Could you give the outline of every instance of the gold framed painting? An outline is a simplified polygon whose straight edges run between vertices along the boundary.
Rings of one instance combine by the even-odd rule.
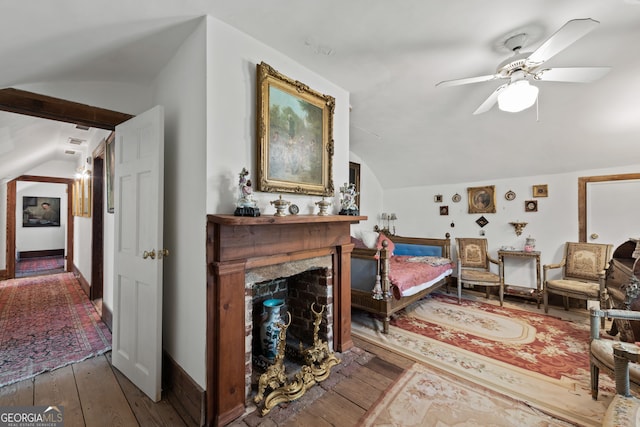
[[[483,186],[481,187],[468,187],[468,213],[496,213],[495,186]]]
[[[533,197],[548,197],[548,185],[544,184],[545,185],[533,185]]]
[[[115,134],[113,133],[106,139],[105,166],[106,189],[107,209],[107,213],[114,213],[114,193],[115,163]]]
[[[324,95],[310,88],[306,85],[281,74],[266,63],[257,64],[257,95],[258,101],[257,124],[258,153],[257,190],[267,192],[284,192],[324,196],[333,196],[332,161],[334,147],[333,134],[333,118],[335,106],[335,99],[328,95]]]

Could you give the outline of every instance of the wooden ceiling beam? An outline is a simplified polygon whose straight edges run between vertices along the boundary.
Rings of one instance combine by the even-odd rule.
[[[12,88],[0,89],[0,110],[37,117],[60,121],[109,130],[115,130],[115,126],[133,117],[132,115],[127,114],[52,97]]]

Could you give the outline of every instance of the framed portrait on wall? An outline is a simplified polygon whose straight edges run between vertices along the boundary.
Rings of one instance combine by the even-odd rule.
[[[286,192],[312,195],[331,196],[335,193],[332,176],[333,138],[333,118],[336,99],[328,95],[323,95],[304,84],[281,74],[263,62],[257,65],[258,108],[257,121],[258,156],[257,190],[267,192]]]
[[[468,187],[468,213],[496,213],[495,186],[483,186],[481,187]]]
[[[23,196],[23,227],[60,227],[60,197],[41,197]]]

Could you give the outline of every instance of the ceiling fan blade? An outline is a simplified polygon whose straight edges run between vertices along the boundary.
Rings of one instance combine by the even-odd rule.
[[[534,79],[542,81],[563,82],[590,83],[601,78],[610,71],[611,67],[567,67],[565,68],[552,68],[540,70],[535,74]]]
[[[578,19],[570,20],[550,37],[526,59],[526,66],[531,67],[539,66],[584,36],[595,28],[599,22],[589,18],[584,19]]]
[[[441,86],[443,87],[454,86],[469,84],[490,81],[502,78],[501,74],[493,74],[491,75],[487,75],[475,77],[458,79],[452,80],[442,81],[436,84],[436,87]]]
[[[475,115],[484,113],[490,110],[497,101],[499,92],[509,84],[503,84],[496,89],[473,113]]]

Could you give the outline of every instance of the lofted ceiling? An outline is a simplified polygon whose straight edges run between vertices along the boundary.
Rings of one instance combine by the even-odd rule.
[[[468,182],[640,164],[640,151],[637,147],[640,131],[640,57],[637,43],[640,38],[640,0],[533,0],[529,2],[460,0],[404,0],[397,2],[377,0],[272,0],[268,1],[248,0],[149,0],[97,2],[66,0],[39,3],[36,14],[30,2],[2,1],[0,50],[3,66],[0,88],[45,81],[108,81],[142,83],[150,81],[194,27],[197,17],[209,14],[262,41],[350,92],[350,150],[372,169],[384,188]],[[503,81],[491,81],[456,87],[435,87],[440,81],[495,73],[497,66],[512,54],[502,44],[509,37],[524,31],[527,35],[522,51],[532,51],[570,19],[591,18],[600,22],[599,26],[548,61],[548,67],[610,66],[612,71],[593,83],[536,82],[540,90],[538,104],[520,113],[505,113],[495,107],[483,114],[472,114]],[[0,117],[0,167],[38,151],[32,147],[17,157],[8,157],[17,143],[6,136],[30,127]],[[61,144],[70,137],[60,127],[50,134]],[[0,178],[14,172],[0,170]]]

